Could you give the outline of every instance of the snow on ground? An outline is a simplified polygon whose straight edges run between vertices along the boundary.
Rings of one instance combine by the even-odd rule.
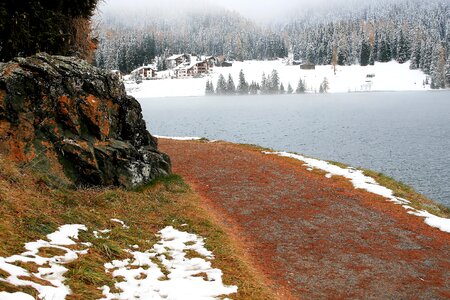
[[[165,228],[159,232],[161,240],[148,251],[143,252],[126,249],[134,258],[121,261],[116,260],[105,264],[105,272],[109,272],[118,280],[115,286],[120,292],[113,294],[107,286],[101,288],[105,299],[220,299],[224,296],[237,292],[237,286],[225,286],[222,281],[222,271],[211,266],[211,261],[214,257],[211,251],[205,248],[204,239],[194,234],[179,231],[170,226]],[[72,250],[63,246],[70,246],[80,244],[90,248],[90,243],[77,242],[79,230],[87,231],[86,225],[62,225],[56,232],[47,235],[48,241],[42,240],[31,242],[25,244],[26,252],[8,257],[0,257],[0,269],[10,275],[5,278],[0,277],[1,281],[17,286],[28,286],[37,290],[39,299],[64,299],[71,294],[70,287],[64,285],[65,278],[64,274],[69,270],[62,265],[76,260],[79,255],[88,254],[88,248],[81,250]],[[20,292],[11,293],[0,291],[0,300],[31,300],[36,299],[30,295]],[[40,248],[51,248],[64,251],[65,255],[56,255],[52,257],[43,257],[39,255]],[[32,273],[22,267],[16,266],[18,262],[29,263],[34,263],[40,266],[37,273]],[[106,229],[92,232],[96,238],[106,238],[99,234],[111,231]],[[124,222],[118,219],[109,219],[113,222],[119,223],[124,230],[130,228]],[[40,284],[33,281],[33,277],[44,281],[48,284]],[[134,250],[139,249],[138,245],[130,245]]]
[[[159,138],[172,140],[187,141],[198,140],[202,140],[202,138],[200,137],[173,137],[165,136],[153,135],[154,137]]]
[[[373,66],[362,67],[358,65],[350,66],[337,66],[336,76],[331,65],[316,66],[316,70],[301,70],[299,66],[287,66],[282,59],[273,61],[254,61],[234,62],[232,67],[216,67],[210,75],[204,78],[178,79],[145,80],[140,84],[125,82],[127,92],[137,98],[193,96],[205,96],[206,81],[211,79],[215,87],[220,73],[226,77],[231,74],[237,86],[239,71],[243,68],[246,79],[249,83],[254,80],[260,84],[263,72],[268,76],[275,68],[279,73],[280,78],[286,90],[289,83],[295,91],[300,78],[306,82],[307,92],[318,92],[320,85],[326,76],[329,82],[329,93],[339,93],[369,91],[413,91],[430,90],[429,86],[422,85],[427,76],[421,70],[409,70],[409,62],[403,64],[393,61],[386,63],[377,63]]]
[[[228,295],[237,292],[237,286],[225,286],[222,281],[222,270],[212,268],[209,260],[213,259],[213,254],[205,248],[203,239],[193,234],[179,231],[170,226],[160,231],[161,240],[149,251],[144,252],[128,250],[134,258],[121,261],[116,260],[105,264],[106,271],[112,272],[113,277],[122,279],[114,285],[122,292],[112,294],[108,286],[103,287],[104,299],[216,299],[220,296]],[[159,261],[160,267],[155,261]]]
[[[121,228],[129,229],[129,226],[125,224],[122,220],[114,218],[110,219],[110,221],[117,223],[118,223],[123,227]]]
[[[305,157],[301,155],[284,152],[268,152],[264,151],[263,153],[267,154],[293,158],[304,162],[308,169],[308,170],[317,169],[327,172],[326,177],[329,178],[333,176],[342,176],[350,180],[355,188],[365,190],[371,193],[376,194],[388,199],[396,204],[401,205],[411,214],[424,218],[425,223],[442,231],[450,233],[450,219],[439,217],[431,214],[426,211],[420,211],[415,209],[408,205],[411,201],[394,196],[394,192],[391,190],[378,184],[374,179],[363,174],[363,171],[352,168],[343,168],[324,161]]]
[[[7,278],[0,278],[1,281],[18,286],[30,286],[37,290],[39,299],[63,299],[72,292],[70,288],[64,284],[65,279],[64,274],[69,270],[62,265],[77,260],[78,255],[86,254],[88,250],[72,250],[64,246],[74,245],[80,230],[88,230],[84,225],[73,224],[75,225],[63,225],[55,232],[46,236],[49,241],[42,240],[26,243],[25,248],[27,251],[19,255],[15,255],[5,258],[0,256],[0,269],[10,274]],[[29,300],[34,298],[27,294],[17,292],[17,293],[0,292],[0,299]],[[62,250],[66,254],[52,257],[43,257],[39,255],[40,248],[52,248],[58,250]],[[32,273],[25,269],[14,264],[19,262],[28,263],[33,263],[40,266],[37,273]],[[49,285],[43,285],[24,278],[34,278],[32,277],[45,281]]]

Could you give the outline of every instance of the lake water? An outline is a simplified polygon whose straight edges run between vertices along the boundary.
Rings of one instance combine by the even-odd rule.
[[[418,191],[450,207],[450,91],[440,92],[398,92],[335,94],[229,97],[201,97],[140,99],[149,131],[154,134],[168,136],[196,136],[242,143],[256,144],[278,150],[297,152],[311,157],[342,162],[355,167],[362,167],[382,172],[413,187]]]

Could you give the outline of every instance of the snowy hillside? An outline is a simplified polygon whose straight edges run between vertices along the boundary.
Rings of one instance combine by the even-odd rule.
[[[320,85],[326,77],[329,82],[329,93],[339,93],[369,91],[421,91],[430,89],[429,85],[424,85],[427,76],[421,70],[409,70],[409,62],[402,64],[393,61],[386,63],[377,63],[373,66],[362,67],[358,65],[348,66],[338,66],[335,76],[331,65],[317,66],[315,70],[300,70],[299,66],[286,66],[281,59],[276,61],[253,61],[235,62],[232,67],[216,67],[210,76],[202,78],[182,79],[168,79],[143,81],[140,85],[130,81],[125,83],[128,93],[138,98],[192,96],[205,96],[206,81],[211,79],[215,87],[220,73],[227,77],[230,73],[237,84],[239,72],[243,69],[247,82],[260,82],[264,72],[267,76],[274,68],[278,71],[281,81],[286,89],[290,83],[294,91],[300,78],[306,83],[307,92],[311,93],[318,92]]]

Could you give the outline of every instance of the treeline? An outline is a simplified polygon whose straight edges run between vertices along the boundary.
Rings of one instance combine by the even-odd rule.
[[[164,70],[164,59],[173,54],[188,53],[195,55],[204,55],[223,56],[227,60],[257,60],[272,59],[288,56],[288,50],[282,36],[269,29],[263,29],[234,12],[230,12],[223,9],[218,9],[199,14],[185,14],[169,21],[156,18],[144,26],[141,24],[139,28],[125,27],[116,18],[110,18],[97,29],[97,34],[99,41],[99,46],[97,50],[96,62],[99,67],[110,69],[117,69],[126,73],[157,57],[160,62],[159,68]]]
[[[382,3],[362,8],[352,13],[347,12],[346,17],[327,22],[321,22],[306,20],[292,22],[283,28],[284,34],[289,37],[289,42],[293,49],[295,58],[307,60],[315,64],[324,65],[330,64],[347,65],[358,64],[362,66],[372,65],[376,62],[387,62],[393,60],[403,63],[409,60],[411,61],[410,69],[421,69],[431,77],[431,86],[435,88],[443,88],[450,85],[450,2],[406,0],[395,3]]]
[[[223,74],[220,74],[215,86],[211,80],[207,80],[205,90],[205,95],[226,95],[230,96],[237,95],[263,95],[286,94],[291,94],[295,93],[300,94],[307,92],[306,82],[300,78],[295,91],[289,82],[286,88],[281,81],[277,70],[273,70],[268,76],[264,72],[260,83],[253,81],[249,84],[246,79],[243,70],[240,70],[237,86],[235,83],[233,77],[229,73],[227,80]],[[324,78],[323,82],[320,84],[319,91],[320,93],[324,93],[328,92],[329,86],[328,79]]]
[[[95,41],[91,39],[90,34],[91,30],[90,19],[93,14],[99,0],[54,0],[50,1],[38,0],[33,1],[23,0],[2,0],[0,4],[0,61],[8,61],[17,56],[28,56],[43,51],[51,54],[68,55],[76,55],[80,57],[89,59],[92,56],[96,46]]]

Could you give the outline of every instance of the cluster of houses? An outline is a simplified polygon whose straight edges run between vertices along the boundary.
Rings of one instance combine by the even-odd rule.
[[[153,79],[174,78],[180,79],[201,77],[211,72],[215,66],[224,67],[231,67],[232,63],[224,60],[223,55],[222,57],[206,56],[200,56],[188,54],[176,54],[165,59],[165,64],[168,70],[158,71],[156,63],[142,66],[137,68],[131,72],[131,74],[123,77],[123,79],[137,81]],[[315,66],[313,63],[293,60],[293,56],[288,59],[288,65],[299,65],[301,70],[314,70]],[[122,79],[122,74],[118,70],[114,70],[113,73],[117,74]]]
[[[232,63],[223,61],[223,59],[212,56],[198,56],[187,54],[178,54],[168,57],[166,60],[167,71],[158,72],[156,64],[152,64],[140,67],[132,71],[129,78],[135,80],[163,78],[163,77],[176,78],[191,78],[200,77],[211,72],[214,66],[228,67],[232,66]],[[161,72],[165,76],[159,76]]]

